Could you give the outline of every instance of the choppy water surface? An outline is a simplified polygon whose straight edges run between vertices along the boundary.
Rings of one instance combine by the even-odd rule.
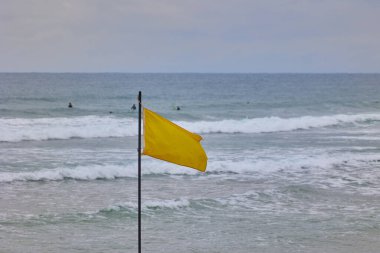
[[[144,105],[186,128],[203,136],[203,143],[209,158],[207,172],[203,174],[193,170],[143,156],[143,252],[379,252],[380,222],[380,75],[338,74],[280,74],[276,75],[256,74],[0,74],[0,252],[136,252],[137,240],[137,113],[130,110],[140,89],[143,93]],[[74,108],[67,109],[68,102],[73,102]]]

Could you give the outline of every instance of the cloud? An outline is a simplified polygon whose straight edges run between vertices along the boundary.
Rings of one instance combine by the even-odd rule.
[[[334,0],[329,1],[295,0],[276,1],[272,0],[201,1],[180,0],[115,0],[111,1],[93,0],[3,0],[0,15],[0,71],[41,71],[106,72],[110,71],[127,72],[380,72],[380,57],[377,53],[380,48],[380,35],[378,29],[380,4],[376,1]]]

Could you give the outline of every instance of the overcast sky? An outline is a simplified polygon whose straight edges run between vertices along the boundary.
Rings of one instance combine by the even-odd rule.
[[[0,0],[0,72],[247,72],[251,73],[264,72],[380,72],[380,0],[374,0]]]

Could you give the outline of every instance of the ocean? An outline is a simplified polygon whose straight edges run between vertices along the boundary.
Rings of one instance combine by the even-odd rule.
[[[138,92],[142,91],[143,105],[204,138],[202,142],[209,159],[206,173],[143,156],[142,161],[142,238],[143,252],[181,253],[251,253],[299,252],[320,253],[380,252],[380,74],[186,74],[60,73],[0,73],[0,252],[37,252],[137,252],[137,112],[130,109],[137,101]],[[67,108],[70,101],[74,108]]]

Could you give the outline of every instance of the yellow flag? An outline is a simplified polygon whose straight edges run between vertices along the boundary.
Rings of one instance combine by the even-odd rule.
[[[203,172],[206,170],[207,162],[207,156],[200,143],[202,136],[192,133],[168,120],[159,115],[154,112],[144,108],[144,142],[145,142],[143,154],[162,160],[180,165],[193,168]]]

